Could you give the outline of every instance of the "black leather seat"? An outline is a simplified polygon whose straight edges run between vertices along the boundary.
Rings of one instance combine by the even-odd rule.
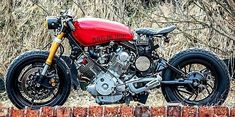
[[[159,35],[160,36],[164,36],[170,32],[171,32],[177,27],[173,25],[170,26],[158,29],[148,28],[140,28],[136,29],[136,33],[139,34],[147,35],[152,36]]]

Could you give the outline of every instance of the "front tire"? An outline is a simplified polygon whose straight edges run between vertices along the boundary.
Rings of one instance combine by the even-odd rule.
[[[189,49],[176,54],[169,62],[170,64],[186,73],[189,76],[187,77],[197,81],[199,77],[200,83],[202,83],[199,88],[197,87],[182,86],[168,85],[162,85],[162,91],[164,96],[168,102],[173,102],[182,103],[185,105],[221,105],[225,100],[227,98],[230,86],[229,74],[226,66],[223,61],[221,61],[218,57],[211,53],[211,52],[200,49]],[[170,69],[166,69],[168,70],[163,71],[163,80],[167,81],[179,79],[179,78],[183,76],[178,75],[173,71]],[[194,72],[190,69],[195,69]],[[192,68],[192,65],[194,65],[194,68]],[[207,91],[208,95],[205,95]],[[198,69],[200,70],[195,71]]]
[[[17,57],[9,66],[6,75],[6,90],[9,98],[13,104],[17,107],[21,109],[27,107],[29,107],[33,109],[38,109],[43,106],[51,106],[62,105],[66,100],[70,92],[71,84],[71,79],[70,79],[68,70],[64,62],[57,57],[55,57],[52,64],[47,72],[47,76],[43,81],[43,83],[47,85],[45,86],[39,86],[36,82],[42,77],[38,77],[38,75],[41,72],[49,53],[45,51],[29,51],[31,52],[26,52]]]

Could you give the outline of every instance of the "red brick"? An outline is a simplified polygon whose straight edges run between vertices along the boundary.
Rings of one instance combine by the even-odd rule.
[[[75,107],[77,108],[73,108],[73,115],[76,117],[86,117],[87,115],[87,108],[83,107]]]
[[[53,113],[54,109],[51,107],[42,107],[41,110],[41,117],[53,117],[54,115],[54,111]]]
[[[181,106],[173,106],[169,105],[168,107],[167,105],[167,117],[181,117]]]
[[[137,106],[136,108],[135,106],[134,116],[137,117],[146,117],[150,116],[150,111],[149,107],[145,106]]]
[[[101,117],[102,116],[103,108],[102,106],[92,106],[90,107],[89,108],[89,117]]]
[[[163,116],[164,117],[166,114],[166,108],[164,107],[151,107],[150,111],[151,113],[151,117],[156,117]]]
[[[56,107],[55,110],[56,111],[55,116],[59,117],[63,117],[63,108],[61,107]]]
[[[10,116],[13,117],[23,117],[24,115],[24,110],[20,110],[12,108],[10,110]]]
[[[65,107],[58,107],[60,108],[56,108],[56,116],[59,117],[70,117],[72,113],[72,112],[71,108]]]
[[[104,114],[105,117],[111,117],[119,115],[118,114],[118,107],[105,107]]]
[[[65,109],[64,107],[64,110],[63,117],[70,117],[72,113],[73,113],[71,108],[66,107]]]
[[[197,115],[197,108],[196,107],[184,106],[182,109],[182,117],[196,117]]]
[[[231,117],[235,117],[235,107],[231,107],[233,108],[230,108],[230,115]]]
[[[198,112],[199,113],[198,117],[213,117],[214,113],[214,108],[212,107],[199,107]]]
[[[120,109],[120,116],[123,117],[133,117],[134,116],[133,113],[133,108],[129,106],[121,106]]]
[[[229,116],[229,111],[228,107],[216,106],[214,108],[214,115],[218,117],[225,117]]]
[[[39,117],[39,111],[38,110],[34,110],[29,109],[25,110],[26,112],[26,117]]]
[[[142,112],[142,113],[141,117],[149,117],[151,115],[150,108],[146,106],[141,108]]]
[[[8,114],[8,108],[2,107],[0,107],[0,117],[6,117]]]

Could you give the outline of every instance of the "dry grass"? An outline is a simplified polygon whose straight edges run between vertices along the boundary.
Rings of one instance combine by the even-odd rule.
[[[140,27],[147,27],[158,28],[173,24],[177,26],[177,30],[171,34],[172,38],[171,42],[168,45],[159,40],[162,47],[157,51],[164,57],[169,58],[176,53],[184,49],[195,47],[207,49],[214,52],[222,58],[227,58],[232,57],[235,53],[235,29],[234,31],[235,21],[234,12],[235,8],[226,4],[221,3],[217,0],[213,0],[210,2],[203,0],[194,1],[190,0],[177,0],[181,3],[167,3],[159,2],[159,0],[72,0],[12,0],[2,0],[0,3],[0,31],[1,29],[0,35],[2,38],[0,41],[0,74],[4,75],[8,65],[15,57],[26,50],[39,49],[43,47],[47,43],[51,40],[49,35],[54,33],[45,29],[43,24],[46,16],[49,15],[56,15],[63,9],[68,9],[73,12],[74,16],[77,18],[88,16],[103,18],[121,22],[129,26],[134,29]],[[81,105],[89,103],[94,104],[92,98],[86,96],[86,93],[76,94],[78,93],[72,93],[66,104],[72,106]],[[150,97],[150,102],[149,99],[147,105],[165,104],[164,99],[158,89]],[[235,101],[233,98],[233,90],[225,104],[230,104]],[[1,102],[11,105],[7,99],[5,99]],[[144,1],[152,1],[147,5],[142,3]],[[160,103],[151,103],[152,101],[157,102],[162,102]],[[69,46],[64,43],[66,48]],[[67,48],[66,50],[67,54],[69,51]],[[78,103],[69,103],[75,101]]]

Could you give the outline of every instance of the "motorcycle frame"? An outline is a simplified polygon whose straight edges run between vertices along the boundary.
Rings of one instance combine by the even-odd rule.
[[[61,44],[63,38],[67,38],[71,47],[71,52],[69,58],[71,59],[70,63],[66,62],[68,65],[71,71],[70,72],[71,77],[72,81],[72,85],[74,85],[75,89],[81,88],[80,87],[80,82],[77,78],[78,73],[76,67],[70,67],[75,63],[73,63],[77,58],[80,54],[84,53],[85,55],[85,52],[83,52],[82,46],[76,41],[70,32],[72,31],[65,30],[64,31],[59,33],[56,38],[55,37],[50,48],[48,57],[45,63],[46,63],[43,70],[42,75],[45,74],[46,71],[51,64],[53,59],[54,59],[55,54]],[[161,82],[161,83],[167,85],[186,85],[191,84],[194,82],[187,80],[179,80],[165,81],[163,78]],[[177,74],[181,74],[184,77],[186,77],[185,73],[177,68],[170,64],[166,61],[164,68],[164,69],[156,72],[164,72],[164,70],[168,69],[168,68],[177,73]],[[133,50],[133,48],[129,47],[129,48]],[[163,58],[158,58],[161,59]]]

